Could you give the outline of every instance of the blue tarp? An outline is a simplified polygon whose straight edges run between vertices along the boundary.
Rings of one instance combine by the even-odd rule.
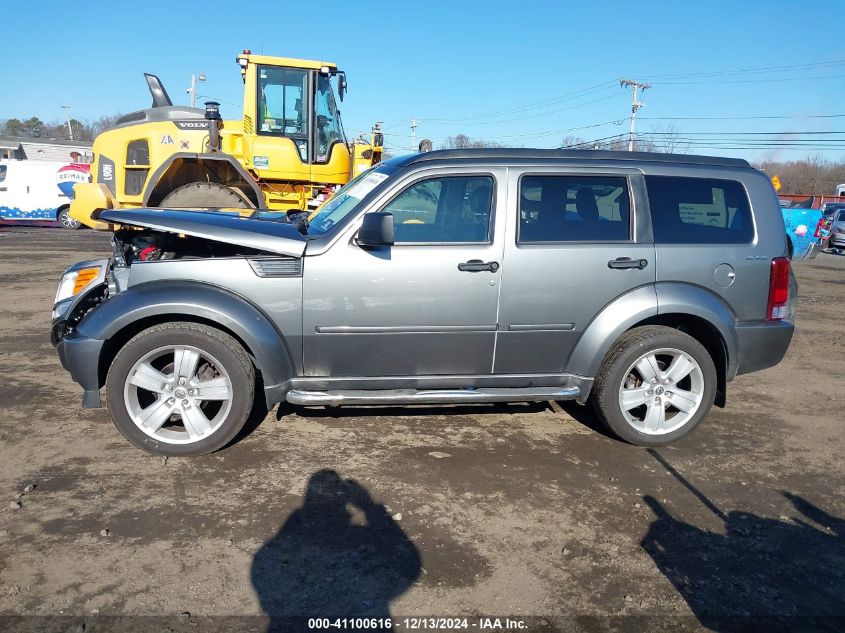
[[[804,257],[812,244],[818,243],[818,239],[814,237],[817,224],[822,214],[821,210],[790,208],[782,208],[782,213],[786,231],[793,241],[795,257],[797,259]]]

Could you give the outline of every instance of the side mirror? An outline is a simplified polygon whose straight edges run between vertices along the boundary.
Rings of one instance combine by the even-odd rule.
[[[364,215],[362,224],[358,232],[356,240],[358,245],[363,246],[389,246],[394,244],[394,219],[392,213],[386,212],[373,212]]]
[[[338,82],[338,95],[341,102],[344,100],[344,97],[347,90],[347,82],[345,72],[341,71],[338,74],[339,77]]]

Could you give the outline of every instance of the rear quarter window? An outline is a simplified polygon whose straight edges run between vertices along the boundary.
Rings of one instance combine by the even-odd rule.
[[[689,177],[645,176],[655,243],[662,244],[740,244],[752,242],[754,235],[754,227],[747,193],[739,181]]]

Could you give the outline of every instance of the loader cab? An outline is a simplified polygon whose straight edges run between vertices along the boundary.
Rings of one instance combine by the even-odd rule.
[[[246,51],[237,58],[245,84],[243,128],[244,155],[245,165],[260,177],[270,180],[293,180],[342,184],[348,181],[350,172],[350,154],[341,122],[334,83],[345,89],[345,75],[332,63],[255,55]]]

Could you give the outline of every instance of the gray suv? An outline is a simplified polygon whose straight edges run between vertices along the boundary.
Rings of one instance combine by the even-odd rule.
[[[498,149],[443,151],[394,158],[355,178],[309,219],[260,209],[245,215],[223,211],[130,209],[101,211],[98,218],[117,225],[111,258],[78,263],[64,274],[56,296],[51,333],[63,365],[84,390],[83,407],[99,407],[102,386],[116,427],[133,444],[160,455],[192,455],[215,451],[233,440],[255,407],[270,407],[282,401],[305,406],[574,400],[591,406],[616,435],[638,445],[663,445],[688,434],[715,405],[725,406],[727,383],[739,374],[774,366],[783,358],[793,334],[790,264],[778,200],[768,178],[743,160],[641,153]]]

